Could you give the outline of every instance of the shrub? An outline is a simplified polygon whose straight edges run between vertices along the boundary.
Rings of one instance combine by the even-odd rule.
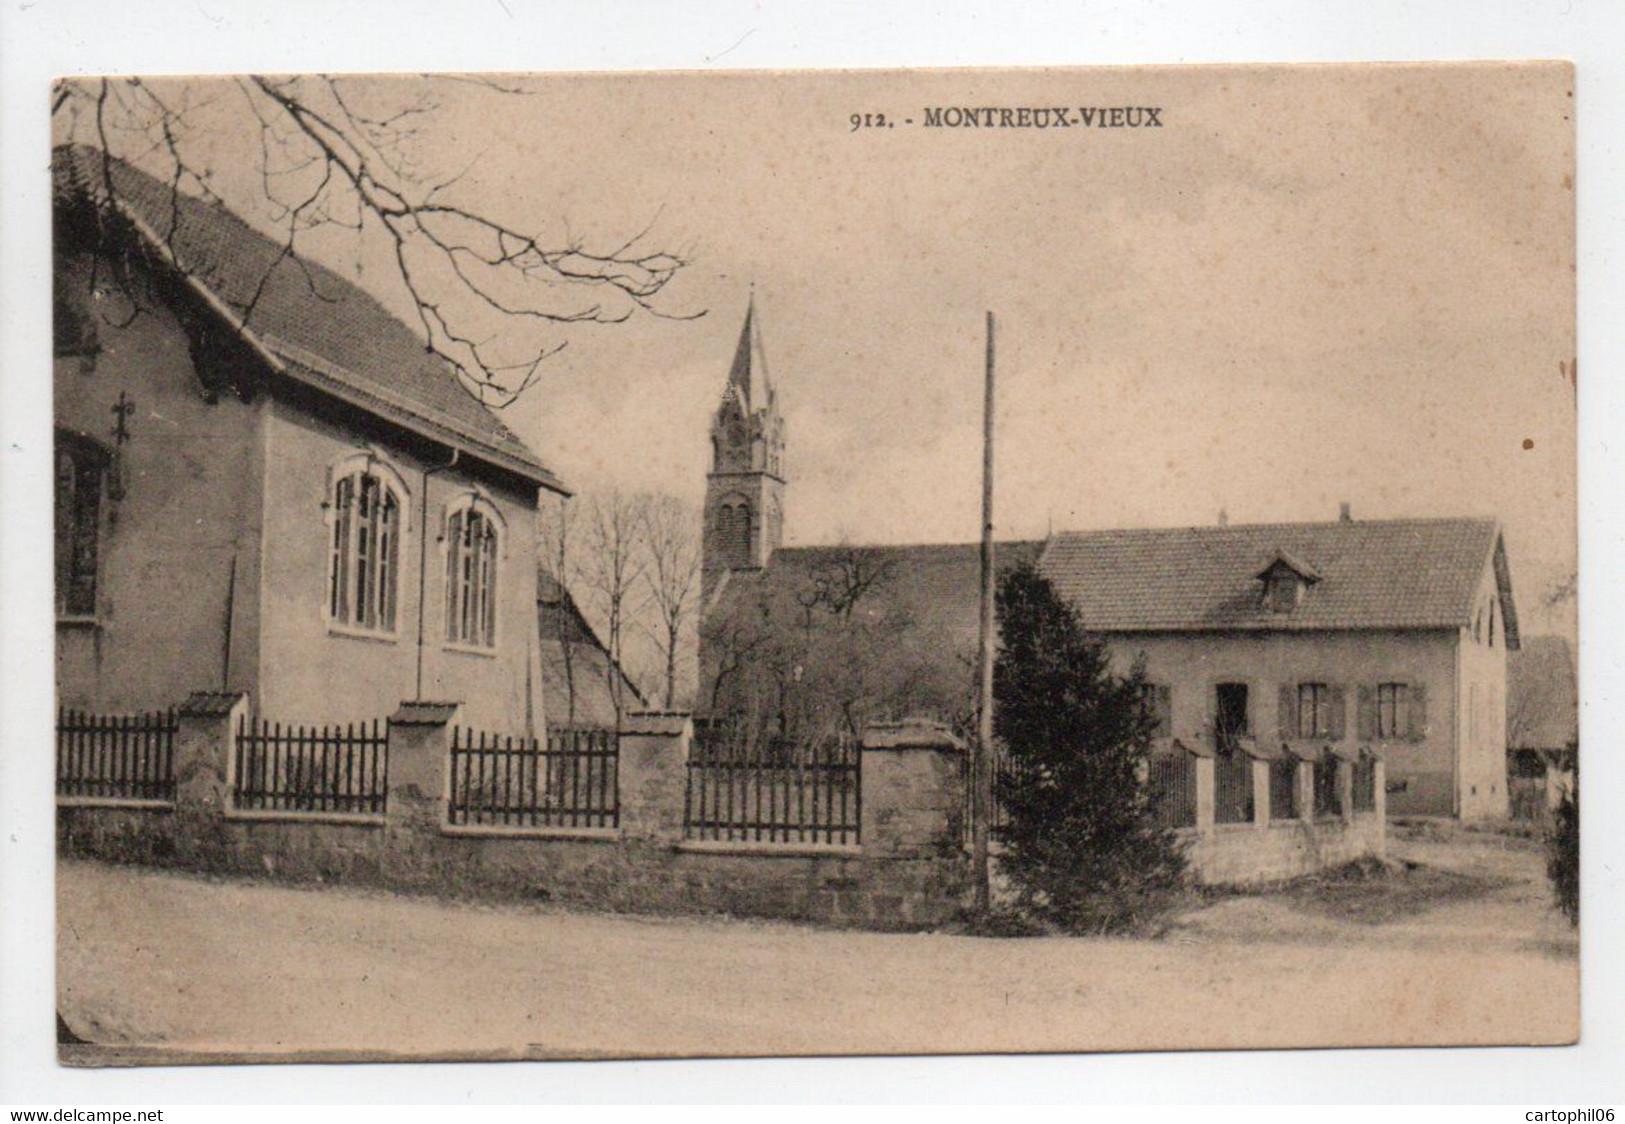
[[[1005,848],[999,864],[1016,888],[1018,906],[1070,932],[1111,932],[1144,927],[1171,903],[1183,880],[1185,861],[1173,831],[1157,823],[1146,766],[1155,719],[1144,704],[1146,684],[1141,667],[1124,676],[1113,674],[1104,642],[1083,632],[1070,608],[1031,564],[1015,567],[1001,578],[998,593],[1001,645],[995,664],[995,734],[1009,756],[1009,767],[999,774],[997,791],[1008,821],[998,834]]]
[[[1547,871],[1552,884],[1558,907],[1576,927],[1580,912],[1578,766],[1554,813],[1552,826],[1548,835],[1547,848],[1548,852]]]

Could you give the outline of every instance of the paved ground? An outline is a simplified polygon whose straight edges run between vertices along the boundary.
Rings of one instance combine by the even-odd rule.
[[[1306,887],[1285,894],[1226,897],[1184,914],[1168,936],[1155,940],[1052,938],[1001,940],[942,934],[886,936],[727,920],[644,919],[517,906],[476,906],[335,889],[301,889],[75,862],[59,866],[59,998],[70,1027],[98,1045],[64,1050],[64,1061],[90,1063],[245,1055],[291,1057],[459,1056],[482,1057],[1058,1050],[1409,1044],[1553,1043],[1573,1040],[1578,1019],[1578,961],[1573,932],[1549,907],[1539,851],[1529,842],[1451,829],[1441,838],[1395,838],[1395,855],[1421,864],[1393,883]]]

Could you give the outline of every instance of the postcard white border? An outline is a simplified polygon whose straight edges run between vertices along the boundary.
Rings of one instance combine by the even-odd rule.
[[[652,3],[558,6],[503,0],[473,6],[416,0],[351,6],[288,0],[273,5],[213,0],[135,3],[7,1],[0,13],[0,155],[4,161],[0,350],[0,836],[0,1102],[22,1105],[320,1102],[502,1102],[630,1100],[981,1100],[1198,1103],[1257,1102],[1543,1102],[1579,1106],[1623,1099],[1616,1061],[1625,1055],[1621,818],[1590,814],[1585,827],[1584,1042],[1578,1049],[1382,1051],[738,1062],[356,1067],[224,1067],[158,1071],[73,1071],[54,1066],[50,753],[52,648],[49,551],[28,549],[48,522],[49,349],[46,84],[60,73],[145,72],[693,69],[1562,58],[1578,63],[1580,262],[1580,401],[1583,731],[1590,792],[1625,793],[1625,759],[1610,735],[1625,724],[1625,497],[1625,287],[1625,62],[1625,6],[1573,0],[1479,0],[1422,5],[1385,0],[1243,3],[959,3],[823,4],[741,0],[681,6]]]

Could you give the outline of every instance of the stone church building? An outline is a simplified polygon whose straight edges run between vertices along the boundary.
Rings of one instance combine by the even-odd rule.
[[[1156,692],[1160,740],[1205,752],[1241,749],[1258,760],[1380,754],[1385,763],[1388,812],[1473,818],[1506,814],[1506,657],[1520,642],[1503,534],[1494,519],[1356,520],[1346,507],[1336,521],[1057,533],[1045,541],[1002,542],[996,548],[1001,567],[1031,559],[1073,606],[1082,625],[1105,638],[1120,668],[1142,659]],[[703,615],[697,711],[710,722],[741,722],[788,737],[827,737],[843,723],[927,714],[968,729],[972,715],[979,570],[978,544],[783,547],[786,489],[786,427],[768,374],[758,313],[747,315],[711,430],[713,458],[705,502]]]
[[[564,490],[551,471],[378,301],[343,277],[288,253],[223,207],[185,194],[118,160],[110,165],[117,201],[106,199],[100,154],[64,147],[54,158],[55,264],[56,672],[61,705],[107,715],[164,709],[199,691],[246,692],[258,716],[299,723],[358,723],[385,718],[409,699],[460,699],[471,725],[514,735],[544,726],[538,639],[536,520],[539,494]]]

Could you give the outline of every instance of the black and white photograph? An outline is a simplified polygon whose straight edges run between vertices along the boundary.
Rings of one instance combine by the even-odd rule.
[[[1625,24],[1583,0],[1423,4],[832,5],[726,0],[667,11],[640,0],[594,10],[518,0],[456,6],[40,1],[0,12],[0,1107],[14,1119],[142,1124],[279,1115],[457,1119],[526,1104],[798,1105],[1088,1103],[1258,1121],[1315,1104],[1551,1124],[1606,1124],[1618,1109],[1620,838],[1613,816],[1622,547],[1617,479],[1620,226],[1610,207],[1625,79],[1605,45]]]
[[[264,76],[64,79],[52,92],[58,1034],[64,1063],[802,1055],[1572,1043],[1579,1021],[1573,70],[1537,64],[623,75]]]

